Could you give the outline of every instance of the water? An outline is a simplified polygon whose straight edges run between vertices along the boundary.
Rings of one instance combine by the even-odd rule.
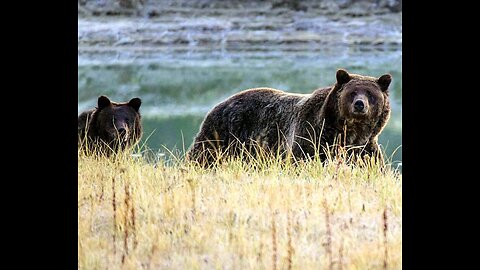
[[[95,107],[98,95],[106,95],[114,101],[122,102],[134,97],[140,97],[143,101],[141,109],[144,131],[142,142],[155,151],[165,152],[164,147],[182,152],[190,146],[206,113],[216,104],[235,93],[245,89],[264,86],[299,93],[309,93],[314,89],[335,83],[335,73],[337,68],[346,68],[349,72],[378,77],[388,72],[393,75],[393,81],[390,87],[392,114],[388,124],[379,137],[379,141],[385,148],[387,155],[396,163],[402,163],[402,55],[400,50],[374,50],[359,47],[355,49],[347,47],[313,51],[303,50],[253,50],[225,51],[219,50],[203,51],[149,52],[136,53],[121,51],[92,52],[79,54],[78,79],[78,112]]]

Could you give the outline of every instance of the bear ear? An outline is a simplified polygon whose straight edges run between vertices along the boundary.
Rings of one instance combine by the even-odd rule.
[[[139,98],[132,98],[128,103],[128,105],[135,109],[135,111],[137,111],[138,112],[141,105],[141,99]]]
[[[109,98],[103,95],[98,98],[98,108],[100,109],[110,106],[111,102]]]
[[[386,91],[391,83],[392,77],[390,74],[385,74],[383,75],[377,79],[377,83],[379,84],[380,88],[382,91]]]
[[[336,73],[337,84],[341,85],[347,83],[351,79],[349,74],[346,70],[342,69],[338,69]]]

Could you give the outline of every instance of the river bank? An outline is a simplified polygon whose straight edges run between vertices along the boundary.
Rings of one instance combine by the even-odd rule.
[[[391,12],[388,8],[361,2],[343,6],[322,1],[316,7],[310,0],[303,3],[308,8],[296,10],[288,6],[279,6],[272,9],[273,4],[255,1],[247,1],[241,5],[235,0],[228,5],[219,3],[219,1],[207,1],[202,5],[186,4],[181,1],[166,1],[159,5],[145,5],[137,15],[111,11],[122,9],[107,6],[93,5],[88,0],[85,8],[89,7],[92,11],[86,14],[79,9],[78,30],[78,53],[118,50],[128,50],[137,52],[163,50],[187,51],[192,50],[277,50],[295,51],[304,50],[321,50],[332,47],[359,47],[383,50],[401,50],[402,38],[402,12]]]

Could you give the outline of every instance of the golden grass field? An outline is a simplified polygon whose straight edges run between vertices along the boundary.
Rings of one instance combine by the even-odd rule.
[[[401,269],[402,257],[402,175],[390,168],[382,172],[375,163],[363,166],[347,164],[341,157],[322,165],[319,161],[293,165],[276,160],[245,163],[237,160],[221,165],[216,169],[201,169],[181,160],[169,163],[161,162],[151,163],[124,153],[112,158],[86,156],[79,151],[78,160],[78,269],[345,269]]]

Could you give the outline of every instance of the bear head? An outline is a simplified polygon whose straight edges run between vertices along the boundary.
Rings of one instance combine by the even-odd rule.
[[[355,74],[350,74],[345,70],[339,69],[336,74],[337,83],[336,88],[338,89],[337,98],[338,114],[339,112],[341,118],[346,120],[349,122],[363,122],[369,119],[378,119],[383,112],[388,102],[388,88],[393,77],[389,74],[385,74],[377,78],[367,76],[363,76]]]
[[[102,95],[98,99],[98,104],[96,112],[95,119],[93,123],[94,127],[90,129],[96,133],[95,135],[103,141],[112,147],[119,147],[123,149],[127,146],[136,142],[141,136],[142,131],[141,126],[139,109],[141,105],[141,100],[138,98],[132,98],[129,102],[121,103],[112,102],[108,97]]]

